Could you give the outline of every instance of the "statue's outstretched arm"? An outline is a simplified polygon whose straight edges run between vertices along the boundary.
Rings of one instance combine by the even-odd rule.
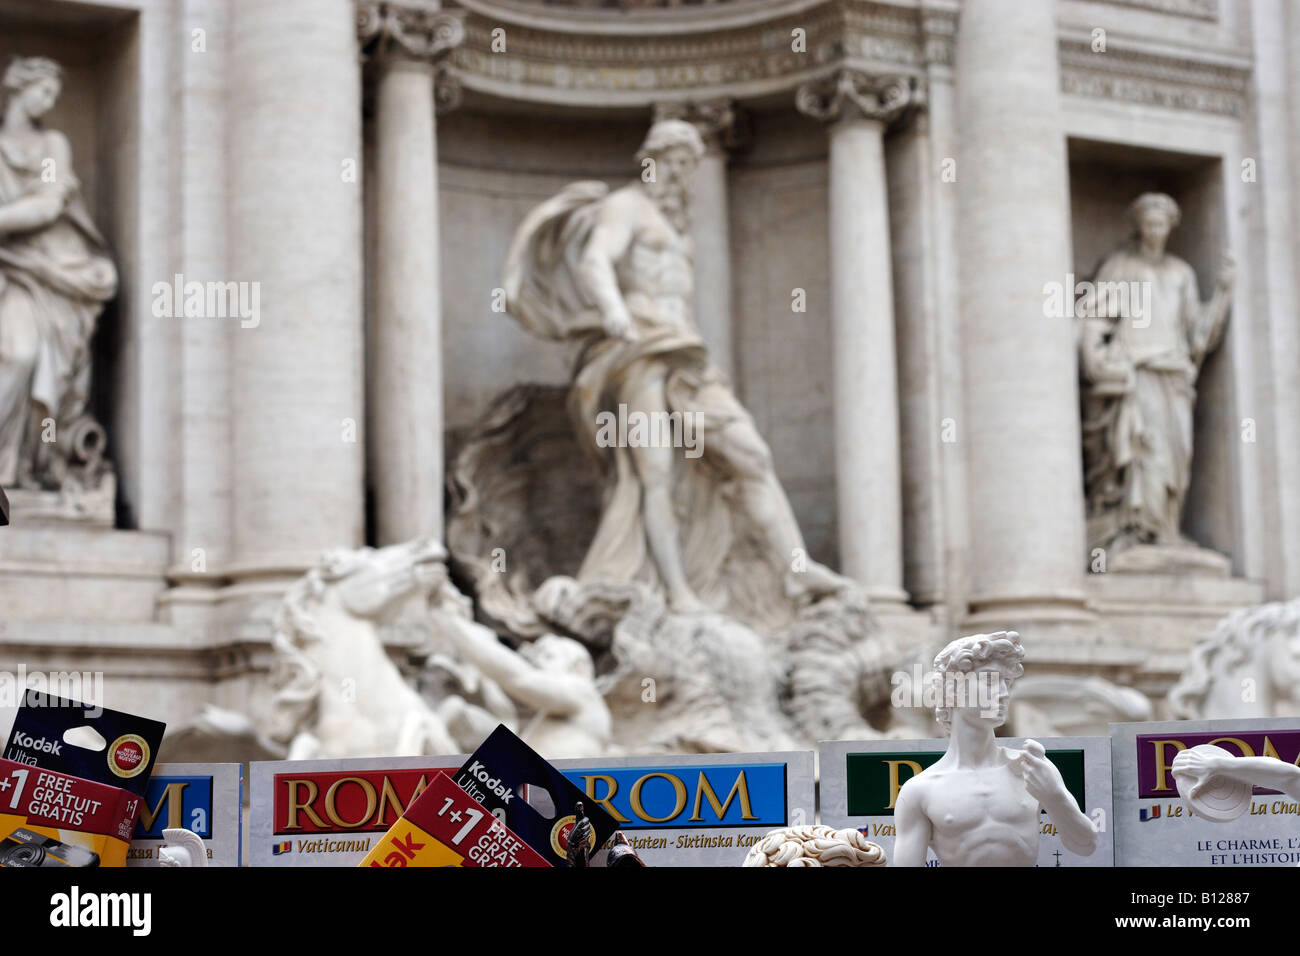
[[[1229,756],[1213,765],[1215,772],[1239,781],[1285,793],[1300,800],[1300,767],[1273,757],[1233,757]]]
[[[445,629],[458,653],[498,684],[509,696],[538,710],[556,714],[565,714],[575,712],[583,703],[572,682],[561,675],[548,673],[538,668],[502,643],[494,632],[479,623],[458,618],[449,618]]]

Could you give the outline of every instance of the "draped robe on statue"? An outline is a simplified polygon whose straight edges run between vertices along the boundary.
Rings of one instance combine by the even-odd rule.
[[[1084,436],[1091,547],[1107,547],[1117,541],[1124,543],[1178,544],[1183,540],[1180,530],[1182,506],[1190,483],[1197,375],[1205,356],[1216,347],[1223,334],[1227,309],[1202,306],[1193,269],[1181,259],[1166,254],[1157,264],[1130,250],[1119,250],[1108,257],[1099,268],[1095,283],[1145,283],[1149,292],[1146,317],[1088,319],[1094,328],[1085,331],[1082,359],[1085,382]],[[1131,389],[1107,381],[1106,368],[1132,367]],[[1099,315],[1114,314],[1113,304],[1101,298]]]
[[[790,609],[782,588],[782,578],[762,536],[733,497],[731,476],[722,461],[710,456],[707,435],[718,434],[731,423],[751,418],[731,392],[721,372],[710,363],[707,348],[689,315],[690,292],[658,297],[635,292],[624,294],[636,339],[611,338],[604,330],[599,309],[584,288],[579,265],[608,187],[599,181],[576,182],[533,210],[519,227],[504,269],[507,311],[535,336],[567,342],[573,350],[575,372],[568,405],[580,442],[611,473],[600,522],[577,577],[582,581],[641,582],[664,592],[646,536],[640,481],[632,455],[626,447],[602,447],[597,440],[600,411],[617,415],[621,396],[635,390],[637,380],[664,373],[667,412],[694,413],[704,455],[692,459],[679,452],[675,462],[672,497],[678,518],[680,551],[687,579],[697,595],[715,610],[747,611],[743,616],[770,622],[788,618]]]
[[[54,418],[57,434],[84,414],[89,397],[91,365],[89,343],[99,311],[116,292],[117,276],[102,239],[86,212],[78,183],[70,168],[57,169],[52,183],[44,181],[47,165],[43,158],[56,153],[46,145],[28,152],[0,139],[0,207],[44,190],[58,194],[64,211],[52,224],[30,232],[0,235],[0,485],[30,483],[29,471],[41,449],[42,418]],[[42,139],[60,134],[46,132]]]

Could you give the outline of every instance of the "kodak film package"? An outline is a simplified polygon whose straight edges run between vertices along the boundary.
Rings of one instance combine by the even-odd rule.
[[[202,838],[207,850],[209,867],[235,867],[241,864],[242,800],[243,781],[241,765],[232,763],[194,764],[173,763],[156,765],[143,800],[127,858],[127,866],[159,866],[159,848],[166,844],[162,831],[172,828],[188,828]]]
[[[504,823],[466,793],[446,773],[438,773],[397,822],[376,844],[361,863],[364,867],[549,867],[549,863],[514,834]]]
[[[0,761],[0,867],[124,866],[131,837],[165,728],[163,723],[28,690],[16,715],[12,730]]]
[[[552,866],[565,866],[567,854],[567,839],[577,819],[576,804],[583,801],[585,814],[593,828],[592,852],[601,848],[617,829],[616,821],[600,804],[592,799],[504,725],[499,725],[465,762],[454,776],[454,782],[471,797],[483,805]]]
[[[465,760],[464,755],[255,762],[250,766],[250,866],[357,866],[440,772],[454,773]]]

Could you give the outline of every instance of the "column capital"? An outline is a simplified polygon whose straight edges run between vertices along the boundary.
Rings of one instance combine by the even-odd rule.
[[[389,57],[433,63],[439,62],[464,41],[465,31],[461,13],[443,11],[438,0],[356,0],[358,42],[367,57]]]
[[[706,100],[660,101],[653,105],[653,122],[669,119],[685,120],[695,126],[710,151],[724,152],[744,147],[749,137],[748,113],[734,100],[728,97],[720,97]]]
[[[896,119],[907,109],[925,103],[924,90],[915,78],[899,75],[872,75],[859,70],[846,68],[826,77],[803,84],[796,93],[796,106],[799,111],[824,122],[863,118],[887,124]]]

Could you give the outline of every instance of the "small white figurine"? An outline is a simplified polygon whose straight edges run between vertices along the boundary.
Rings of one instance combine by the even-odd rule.
[[[1229,751],[1216,745],[1204,744],[1180,751],[1174,760],[1171,769],[1180,796],[1189,803],[1197,814],[1215,822],[1230,822],[1249,810],[1253,785],[1286,793],[1300,799],[1300,768],[1276,758],[1236,756]]]
[[[750,849],[742,865],[746,867],[859,867],[886,866],[887,858],[883,848],[867,839],[860,831],[851,827],[839,830],[825,825],[803,825],[777,829],[770,832]]]
[[[896,834],[894,866],[925,866],[927,848],[932,847],[942,866],[1033,866],[1037,861],[1041,828],[1040,812],[1046,810],[1068,851],[1085,856],[1095,851],[1099,837],[1091,820],[1080,811],[1056,767],[1046,759],[1042,744],[1029,739],[1021,751],[999,746],[993,731],[1006,721],[1012,682],[1023,674],[1024,651],[1016,631],[966,636],[949,644],[935,657],[934,672],[939,685],[936,717],[949,736],[948,748],[941,760],[904,783],[895,808]]]
[[[159,865],[165,867],[208,867],[207,849],[202,839],[192,831],[182,828],[167,828],[162,832],[167,844],[160,847],[158,853]]]

